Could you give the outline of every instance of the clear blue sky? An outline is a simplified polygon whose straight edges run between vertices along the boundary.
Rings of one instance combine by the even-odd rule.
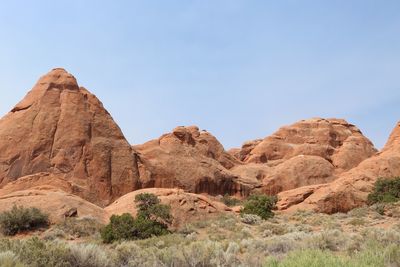
[[[129,1],[71,0],[67,1],[21,0],[0,0],[0,115],[4,114],[25,95],[39,77],[54,67],[63,67],[75,75],[80,83],[99,97],[118,123],[131,143],[141,143],[157,137],[178,125],[196,125],[213,133],[227,148],[239,146],[245,141],[269,135],[281,126],[301,119],[319,116],[344,118],[358,126],[378,147],[382,147],[395,124],[400,118],[400,1],[396,0],[275,0],[155,0]]]

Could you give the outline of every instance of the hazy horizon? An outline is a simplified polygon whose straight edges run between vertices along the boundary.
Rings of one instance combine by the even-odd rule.
[[[130,143],[139,144],[158,137],[179,125],[195,125],[212,133],[227,149],[240,146],[245,141],[268,136],[282,126],[313,117],[342,118],[355,125],[379,148],[383,146],[400,117],[400,110],[397,106],[400,96],[400,18],[398,14],[400,2],[388,0],[379,2],[370,0],[332,1],[284,1],[280,2],[243,0],[165,1],[72,1],[60,3],[41,0],[33,2],[7,1],[0,2],[0,32],[2,39],[0,46],[0,117],[9,111],[33,86],[39,77],[56,67],[63,67],[77,78],[79,84],[92,92],[99,98],[121,128]]]

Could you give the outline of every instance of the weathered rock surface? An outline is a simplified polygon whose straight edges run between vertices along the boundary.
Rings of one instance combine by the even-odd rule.
[[[285,160],[292,158],[299,155],[308,155],[321,157],[332,163],[337,170],[341,171],[345,171],[354,167],[377,152],[372,143],[365,137],[364,137],[359,129],[343,120],[335,119],[326,119],[317,118],[301,121],[289,126],[282,127],[274,134],[263,139],[245,143],[240,153],[240,159],[248,163],[265,163],[271,161],[284,159]]]
[[[212,195],[227,194],[247,195],[251,189],[247,184],[241,182],[238,176],[234,175],[229,169],[241,163],[236,159],[225,151],[223,147],[214,136],[205,131],[201,131],[195,126],[189,127],[178,127],[174,129],[172,133],[166,134],[155,140],[134,147],[138,154],[140,175],[143,188],[155,187],[160,188],[181,188],[193,193],[207,193]]]
[[[314,156],[307,156],[299,155],[287,160],[275,167],[266,175],[262,182],[262,188],[264,193],[271,195],[275,195],[280,192],[285,191],[304,186],[325,183],[335,180],[333,165],[322,157]]]
[[[0,120],[0,186],[3,187],[7,184],[27,175],[42,173],[50,173],[71,184],[74,189],[74,193],[94,203],[105,205],[114,199],[139,187],[139,178],[135,156],[131,147],[124,137],[121,131],[99,100],[85,89],[79,86],[73,76],[62,69],[55,69],[42,77],[24,99],[13,108],[11,112]]]
[[[220,202],[211,200],[211,199],[205,196],[197,194],[187,193],[180,189],[149,188],[151,189],[146,189],[138,190],[123,196],[104,209],[108,212],[109,217],[114,214],[119,215],[126,213],[130,213],[135,216],[137,212],[137,208],[135,204],[135,196],[142,193],[151,193],[158,196],[163,204],[170,205],[173,218],[172,227],[178,227],[183,225],[186,223],[205,219],[208,217],[227,212],[232,212],[232,210]]]
[[[280,195],[280,200],[278,205],[283,209],[293,210],[304,209],[311,209],[316,211],[328,213],[345,212],[362,205],[366,202],[368,194],[372,191],[373,185],[379,177],[383,177],[388,178],[400,176],[400,124],[398,124],[392,133],[387,143],[382,151],[376,155],[363,161],[361,164],[347,172],[341,174],[339,178],[331,183],[325,185],[310,191],[310,187],[296,189],[297,193],[292,191],[285,192]],[[295,201],[290,203],[289,199],[301,191],[304,192],[309,191],[301,202]]]
[[[250,181],[263,192],[269,194],[274,194],[304,186],[327,183],[336,179],[339,174],[354,167],[377,152],[372,143],[363,135],[359,129],[343,120],[335,119],[324,119],[316,118],[298,122],[292,125],[281,128],[272,135],[262,139],[246,142],[240,150],[234,149],[230,150],[230,154],[242,161],[245,165],[236,165],[231,171],[242,178],[242,180]]]
[[[23,190],[0,196],[0,212],[1,212],[11,209],[14,205],[28,207],[34,207],[38,208],[45,213],[48,214],[51,223],[58,223],[63,221],[65,217],[65,214],[72,210],[76,210],[78,217],[91,216],[101,223],[108,223],[108,215],[103,208],[97,206],[77,196],[70,194],[51,186],[41,186],[39,187],[35,187],[28,190]]]

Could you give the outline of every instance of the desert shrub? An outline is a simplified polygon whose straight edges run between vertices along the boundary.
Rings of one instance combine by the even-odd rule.
[[[222,201],[225,205],[230,207],[239,205],[242,202],[239,199],[232,197],[228,194],[226,194],[222,197],[221,201],[222,199]]]
[[[280,261],[274,258],[269,258],[264,266],[269,267],[288,267],[309,266],[314,266],[339,267],[346,266],[343,261],[339,258],[328,252],[321,251],[317,250],[307,250],[305,251],[298,251],[290,253],[287,257]]]
[[[384,203],[377,203],[373,205],[373,209],[380,215],[384,215],[385,214],[385,210],[386,206]]]
[[[357,226],[362,226],[366,224],[366,222],[364,218],[354,218],[350,220],[349,223],[350,225]]]
[[[18,257],[20,261],[28,266],[37,267],[47,266],[62,267],[77,266],[73,264],[73,257],[70,255],[68,247],[64,243],[58,242],[47,242],[43,241],[36,237],[35,237],[24,240],[3,240],[0,245],[0,251],[11,251]]]
[[[106,251],[97,245],[93,244],[73,244],[69,246],[69,252],[73,261],[71,265],[74,266],[97,267],[104,267],[113,266],[110,257],[106,252]]]
[[[95,234],[100,230],[102,226],[96,219],[89,217],[82,217],[80,218],[67,218],[61,223],[56,225],[55,228],[59,230],[64,232],[66,234],[71,235],[75,237],[86,237],[91,236]]]
[[[13,206],[13,208],[0,214],[0,227],[3,234],[11,236],[23,231],[31,230],[40,227],[48,226],[49,222],[48,220],[48,216],[40,211],[39,209],[35,208],[25,208],[21,206]]]
[[[397,177],[392,179],[388,178],[384,179],[380,179],[375,183],[373,191],[368,195],[368,202],[371,206],[371,204],[380,203],[385,203],[396,202],[400,200],[400,177]]]
[[[161,204],[159,199],[156,195],[148,193],[142,193],[135,196],[135,202],[139,209],[137,217],[160,222],[165,223],[170,223],[172,217],[170,213],[170,206]]]
[[[323,250],[340,251],[346,249],[351,239],[349,236],[338,230],[330,230],[314,233],[305,239],[306,248],[317,249]]]
[[[149,238],[153,236],[158,236],[165,235],[169,233],[168,226],[165,224],[142,216],[138,216],[134,221],[134,229],[135,229],[134,233],[135,239],[144,239]]]
[[[67,236],[65,232],[63,230],[55,228],[49,228],[42,236],[42,238],[47,241],[50,241],[58,239],[63,239],[67,238]]]
[[[252,214],[243,214],[241,220],[242,222],[246,224],[253,225],[259,224],[262,220],[260,216]]]
[[[134,239],[134,217],[130,214],[126,213],[121,215],[113,215],[110,219],[110,223],[101,230],[101,237],[105,243],[111,243],[117,240],[125,240]]]
[[[248,197],[248,199],[243,203],[243,207],[241,211],[241,214],[252,214],[257,215],[264,219],[272,218],[275,215],[272,211],[275,207],[277,200],[277,198],[273,196],[263,195],[252,195]]]
[[[265,221],[258,227],[260,232],[268,231],[271,232],[272,235],[283,235],[287,233],[288,233],[288,226],[284,224],[280,223],[272,223],[268,221]]]
[[[114,215],[110,218],[110,223],[101,230],[101,237],[105,243],[111,243],[117,240],[126,240],[145,239],[154,236],[161,236],[169,233],[168,226],[172,219],[170,212],[170,207],[166,205],[160,204],[160,201],[156,195],[147,193],[140,194],[135,197],[135,201],[138,207],[137,217],[133,218],[130,214],[126,213],[120,216]]]
[[[22,264],[13,252],[10,251],[0,252],[0,266],[5,267],[23,267],[26,266]]]
[[[92,244],[70,244],[60,241],[47,241],[41,240],[36,237],[25,239],[26,240],[1,240],[0,243],[0,255],[0,266],[7,266],[2,262],[4,252],[8,252],[6,259],[10,262],[11,258],[15,263],[22,263],[22,265],[9,265],[12,266],[48,267],[73,267],[77,266],[94,267],[107,267],[116,266],[111,263],[112,254],[99,246]]]

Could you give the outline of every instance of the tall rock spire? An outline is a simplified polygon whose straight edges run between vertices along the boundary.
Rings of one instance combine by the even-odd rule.
[[[57,68],[42,77],[24,99],[20,102],[4,117],[0,121],[0,187],[23,176],[45,172],[53,174],[70,183],[74,189],[75,193],[92,202],[103,205],[120,196],[137,188],[139,180],[136,161],[133,151],[120,129],[98,99],[86,89],[79,87],[75,77],[63,69]]]

